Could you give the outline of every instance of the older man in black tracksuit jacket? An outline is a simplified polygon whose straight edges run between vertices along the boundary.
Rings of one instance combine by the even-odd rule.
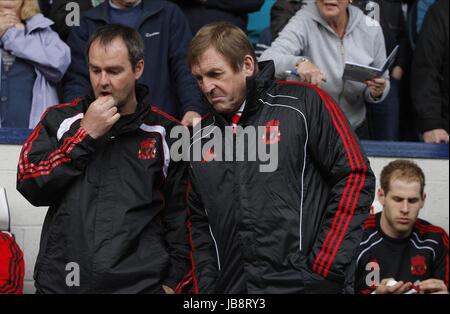
[[[272,172],[260,172],[261,161],[216,161],[221,158],[213,151],[206,149],[202,161],[191,161],[191,185],[189,189],[190,229],[192,243],[193,280],[195,291],[202,293],[340,293],[344,291],[349,267],[362,234],[362,223],[368,216],[374,193],[374,176],[357,140],[341,110],[325,92],[308,84],[284,82],[274,82],[274,64],[270,61],[260,65],[259,73],[254,75],[254,55],[246,37],[231,25],[217,24],[201,29],[192,42],[189,57],[193,73],[214,110],[201,121],[203,132],[194,133],[192,148],[200,141],[203,147],[209,142],[209,134],[218,133],[233,124],[244,128],[262,126],[267,128],[267,134],[263,135],[267,150],[272,145],[278,143],[278,168]],[[230,59],[234,51],[243,51],[233,73]],[[227,103],[224,99],[240,89],[243,97]],[[245,136],[238,127],[234,137]],[[230,85],[243,83],[234,92]],[[208,41],[212,44],[205,50],[197,47],[205,47]],[[232,110],[224,110],[231,103]],[[251,149],[248,142],[244,150]],[[241,115],[238,108],[244,109]]]

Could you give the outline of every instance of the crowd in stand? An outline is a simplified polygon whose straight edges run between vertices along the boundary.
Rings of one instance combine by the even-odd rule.
[[[448,41],[448,0],[345,0],[277,0],[272,8],[270,25],[259,39],[269,48],[263,52],[259,61],[272,59],[275,63],[277,79],[289,79],[286,74],[294,69],[298,71],[297,79],[323,88],[337,101],[361,139],[395,141],[423,141],[429,143],[448,143]],[[13,128],[34,128],[48,107],[63,102],[69,102],[90,92],[88,66],[84,54],[89,37],[101,25],[116,23],[125,24],[138,30],[145,42],[145,71],[139,81],[149,87],[152,104],[179,119],[188,127],[209,108],[202,107],[202,96],[190,71],[186,58],[187,50],[193,35],[203,26],[214,21],[228,21],[246,31],[249,13],[260,10],[265,0],[236,1],[232,0],[166,0],[102,0],[80,1],[58,0],[1,0],[0,5],[0,74],[1,78],[0,101],[0,127]],[[362,83],[343,79],[344,64],[348,61],[379,68],[398,44],[400,48],[393,66],[382,76]],[[327,7],[336,5],[343,5],[338,16],[327,16]],[[379,22],[369,23],[371,18]],[[76,12],[81,12],[78,21]]]

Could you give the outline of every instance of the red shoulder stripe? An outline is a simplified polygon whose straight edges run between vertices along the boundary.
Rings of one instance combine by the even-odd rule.
[[[151,106],[151,110],[156,113],[162,116],[163,116],[168,119],[179,124],[181,124],[181,122],[169,114],[161,110],[154,106]]]

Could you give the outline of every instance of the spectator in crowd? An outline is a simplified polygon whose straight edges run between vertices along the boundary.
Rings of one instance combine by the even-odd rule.
[[[53,0],[50,6],[49,11],[49,17],[55,22],[54,27],[64,41],[66,41],[69,34],[73,26],[78,25],[80,15],[74,15],[72,21],[72,17],[68,14],[75,13],[81,13],[86,11],[104,2],[104,0]],[[76,25],[72,25],[73,22]]]
[[[296,14],[298,10],[300,10],[303,4],[304,0],[277,0],[273,6],[271,10],[271,18],[270,27],[273,40],[277,38],[282,29],[286,26],[290,19]]]
[[[380,25],[374,21],[369,25],[369,21],[360,9],[350,5],[350,0],[316,0],[315,3],[310,2],[295,15],[281,32],[270,48],[263,53],[261,60],[274,60],[277,78],[286,77],[286,72],[296,69],[300,80],[321,87],[331,95],[338,103],[349,120],[353,128],[360,137],[366,139],[370,136],[366,118],[366,109],[365,102],[376,103],[383,101],[389,91],[388,73],[363,83],[343,79],[344,64],[348,61],[374,67],[381,67],[386,58],[386,53],[383,35]]]
[[[147,86],[136,84],[144,69],[144,44],[139,33],[127,26],[114,24],[101,27],[92,36],[87,45],[90,78],[92,89],[89,96],[50,109],[23,146],[18,167],[17,188],[34,206],[50,206],[44,224],[34,276],[37,293],[164,293],[171,293],[189,271],[189,248],[185,199],[187,184],[187,165],[183,162],[176,163],[171,160],[169,151],[173,141],[170,137],[172,127],[180,125],[175,119],[149,105]],[[68,282],[68,267],[75,272]]]
[[[448,293],[449,267],[448,234],[441,228],[434,226],[418,217],[420,211],[424,206],[426,195],[424,191],[425,185],[425,177],[421,168],[413,162],[404,160],[397,160],[388,164],[381,172],[380,181],[381,186],[378,192],[378,198],[383,207],[382,212],[368,218],[364,223],[364,235],[358,251],[356,263],[356,291],[360,293],[370,293],[374,291],[378,294],[395,293]],[[392,279],[396,281],[394,286],[388,282]]]
[[[247,32],[248,13],[255,12],[259,10],[264,3],[264,0],[247,0],[243,1],[235,0],[171,0],[179,6],[185,14],[189,22],[191,31],[195,35],[200,28],[207,24],[220,21],[227,21],[239,27],[244,31]]]
[[[424,21],[422,30],[414,53],[414,57],[412,66],[411,89],[413,105],[418,117],[418,125],[423,137],[424,142],[429,143],[449,143],[449,17],[448,12],[449,8],[449,4],[448,0],[438,0],[428,11]]]
[[[217,23],[203,27],[193,39],[188,56],[192,71],[213,111],[202,120],[205,131],[195,133],[192,146],[195,151],[197,143],[204,153],[202,161],[191,161],[191,188],[188,194],[194,269],[194,288],[201,293],[341,293],[345,290],[347,270],[362,233],[362,223],[368,216],[374,190],[374,176],[343,114],[327,94],[312,85],[303,84],[275,83],[274,66],[271,61],[257,65],[253,48],[245,33],[231,24]],[[240,157],[239,152],[260,151],[261,144],[264,151],[275,148],[277,155],[269,157],[270,169],[262,169],[263,158]],[[227,150],[230,129],[238,146],[220,156],[215,148],[208,149],[209,134]],[[265,133],[252,139],[250,129],[264,127]],[[243,162],[225,160],[230,156],[243,158]]]
[[[69,101],[85,94],[89,89],[89,82],[86,61],[84,55],[87,41],[90,35],[100,26],[114,23],[125,24],[138,30],[145,42],[145,60],[146,66],[140,82],[150,87],[150,101],[162,110],[182,120],[183,125],[190,126],[195,117],[200,117],[203,110],[201,103],[201,94],[190,72],[186,59],[186,55],[189,43],[192,37],[186,18],[176,5],[166,1],[116,0],[108,0],[83,14],[79,27],[74,28],[69,36],[68,41],[72,54],[72,63],[64,79],[64,100]]]
[[[36,126],[40,118],[49,106],[59,103],[56,89],[56,85],[62,78],[70,63],[70,52],[69,48],[50,27],[54,23],[40,14],[38,0],[8,0],[10,1],[0,1],[0,74],[1,78],[0,99],[0,127],[29,128]]]
[[[385,101],[375,104],[370,104],[367,106],[368,114],[367,114],[370,131],[370,136],[372,140],[399,141],[400,105],[400,86],[404,71],[409,67],[410,60],[405,25],[406,25],[401,0],[357,0],[352,3],[359,7],[366,14],[380,22],[381,27],[383,31],[387,53],[388,56],[398,44],[400,47],[399,52],[394,63],[390,69],[390,89]]]

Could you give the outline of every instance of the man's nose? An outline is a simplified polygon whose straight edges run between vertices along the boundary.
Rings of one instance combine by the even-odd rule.
[[[101,74],[100,81],[100,85],[105,86],[110,84],[110,80],[109,76],[106,72],[102,72]]]
[[[404,200],[401,205],[401,211],[404,215],[405,214],[409,213],[409,204],[408,200]]]
[[[203,82],[201,87],[204,94],[208,94],[212,92],[215,87],[215,86],[211,80],[209,80],[205,79]]]

